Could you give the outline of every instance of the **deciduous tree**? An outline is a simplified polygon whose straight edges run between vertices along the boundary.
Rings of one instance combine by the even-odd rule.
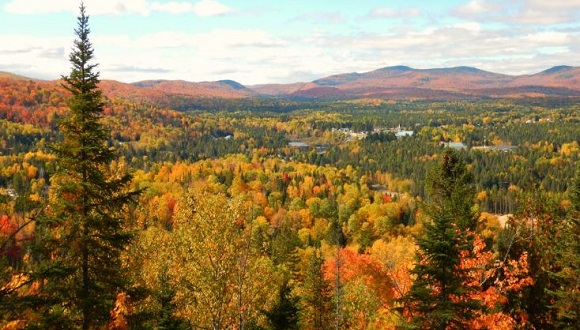
[[[275,302],[278,283],[278,277],[272,262],[267,256],[260,254],[260,248],[252,245],[252,216],[247,210],[251,206],[239,198],[231,199],[220,193],[205,191],[192,191],[180,202],[176,215],[171,241],[170,269],[169,274],[176,285],[175,300],[178,314],[189,321],[193,327],[207,329],[245,328],[253,324],[264,325],[267,320],[259,311],[268,309]]]

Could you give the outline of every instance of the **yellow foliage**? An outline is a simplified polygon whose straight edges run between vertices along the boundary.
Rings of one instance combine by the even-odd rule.
[[[478,202],[482,202],[487,199],[488,196],[487,191],[484,190],[477,193],[476,198],[476,199]]]
[[[302,244],[307,245],[308,245],[309,242],[311,237],[311,233],[309,229],[307,228],[301,228],[300,230],[299,228],[297,235]]]
[[[314,220],[314,223],[311,229],[311,234],[312,238],[318,240],[323,238],[326,231],[328,227],[328,220],[319,218],[318,218]]]
[[[511,192],[515,192],[519,190],[519,189],[516,185],[512,184],[510,184],[510,187],[509,185],[508,190]]]
[[[301,227],[304,228],[309,228],[311,227],[313,223],[313,219],[309,209],[302,209],[297,212],[299,213],[301,220]]]
[[[478,232],[480,232],[482,237],[487,239],[490,238],[495,238],[501,230],[502,226],[497,216],[487,212],[482,212],[478,220]]]
[[[580,148],[578,142],[574,141],[570,143],[563,143],[560,149],[560,153],[565,156],[567,157],[571,157],[572,155],[577,154],[580,152]]]
[[[388,275],[393,283],[395,293],[399,297],[405,294],[409,289],[412,283],[412,279],[409,271],[413,268],[414,258],[417,248],[412,237],[399,236],[388,241],[388,242],[381,239],[375,241],[370,250],[371,255],[382,263],[386,270]]]

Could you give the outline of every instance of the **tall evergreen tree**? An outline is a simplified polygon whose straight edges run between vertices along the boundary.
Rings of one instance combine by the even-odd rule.
[[[468,296],[472,289],[467,284],[468,269],[462,269],[461,264],[462,251],[471,251],[473,243],[470,230],[475,228],[475,216],[471,210],[473,194],[472,180],[464,164],[455,153],[449,149],[445,151],[441,163],[431,169],[425,184],[430,199],[425,208],[433,222],[425,224],[424,235],[418,239],[419,250],[415,267],[412,271],[416,278],[408,293],[400,299],[403,313],[408,316],[409,322],[404,326],[413,329],[458,329],[465,328],[478,304]]]
[[[99,87],[99,73],[95,70],[98,64],[92,64],[93,48],[89,38],[89,18],[86,14],[84,4],[81,4],[73,50],[69,56],[72,70],[69,76],[63,77],[63,85],[71,94],[69,101],[70,112],[59,122],[63,139],[52,146],[57,157],[58,171],[51,180],[51,193],[47,215],[39,225],[39,232],[48,236],[45,242],[50,251],[49,256],[50,268],[61,270],[46,281],[44,288],[52,303],[45,309],[48,319],[58,320],[60,327],[89,329],[106,325],[117,293],[124,290],[126,283],[122,266],[121,255],[131,239],[130,233],[124,229],[123,219],[124,209],[137,193],[129,191],[127,186],[132,178],[128,174],[110,175],[107,165],[116,158],[115,150],[107,146],[109,132],[100,121],[104,107]]]
[[[332,292],[329,283],[324,277],[323,266],[324,260],[318,247],[313,249],[305,275],[303,284],[300,295],[302,303],[300,310],[300,319],[299,323],[301,328],[320,330],[321,329],[328,329],[332,327]]]
[[[473,175],[467,169],[465,164],[452,149],[446,149],[444,153],[440,164],[430,169],[425,180],[425,188],[428,198],[428,202],[426,208],[427,213],[432,216],[447,215],[460,228],[475,231],[477,223],[477,215],[472,211],[473,201],[475,193],[473,182]]]
[[[556,250],[557,262],[560,267],[560,271],[554,274],[555,279],[559,281],[560,285],[556,292],[556,301],[558,328],[565,329],[575,329],[580,323],[579,316],[580,318],[580,166],[578,166],[575,178],[572,183],[569,189],[569,196],[571,204],[568,218],[560,224],[559,233],[560,239],[556,242]]]
[[[268,319],[271,328],[277,330],[292,330],[299,329],[298,324],[298,297],[292,296],[291,287],[285,282],[279,289],[278,296],[278,300],[274,306],[268,311],[264,311],[264,313]]]

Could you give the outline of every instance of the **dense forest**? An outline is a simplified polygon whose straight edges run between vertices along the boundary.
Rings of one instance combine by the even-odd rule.
[[[178,95],[159,99],[111,95],[102,92],[89,38],[88,18],[81,6],[69,75],[56,83],[0,76],[0,329],[534,329],[577,329],[580,291],[580,101],[576,98],[491,99],[474,101],[397,101],[370,99],[312,101],[257,98],[229,100]]]

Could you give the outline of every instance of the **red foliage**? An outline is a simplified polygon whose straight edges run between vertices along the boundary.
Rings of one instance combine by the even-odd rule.
[[[17,230],[18,230],[18,224],[12,219],[7,215],[2,215],[0,218],[0,233],[5,236],[8,236],[12,234]]]
[[[173,216],[175,210],[176,200],[174,198],[170,197],[166,197],[167,205],[167,207],[170,212],[171,216]]]
[[[392,197],[390,195],[383,193],[382,198],[384,203],[388,203],[392,202]]]
[[[23,250],[19,244],[17,237],[13,235],[18,231],[19,227],[18,223],[13,219],[6,215],[2,215],[0,218],[0,244],[4,244],[4,250],[0,252],[0,256],[6,256],[10,260],[16,260],[22,257],[23,253]]]
[[[288,184],[291,180],[288,174],[289,173],[284,172],[282,175],[282,179],[285,184]]]

